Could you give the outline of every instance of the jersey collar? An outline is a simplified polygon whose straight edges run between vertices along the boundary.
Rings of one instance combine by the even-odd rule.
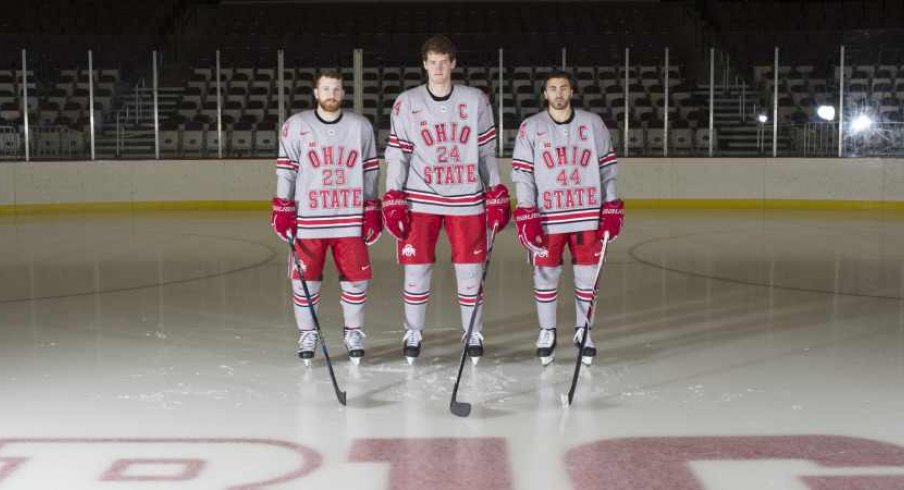
[[[574,108],[575,107],[571,107],[571,113],[567,120],[560,122],[553,118],[547,107],[546,111],[547,115],[555,124],[560,125],[565,125],[569,124],[574,120],[576,112]]]
[[[332,121],[328,121],[323,119],[319,114],[319,113],[316,108],[315,110],[314,108],[314,113],[316,117],[321,123],[329,125],[331,124],[335,124],[342,120],[345,112],[340,109],[340,113],[338,118]]]
[[[441,102],[448,101],[451,97],[454,92],[455,88],[455,84],[452,84],[452,88],[446,96],[440,97],[437,96],[432,93],[429,88],[429,85],[425,84],[425,88],[428,93],[433,100],[437,102]]]

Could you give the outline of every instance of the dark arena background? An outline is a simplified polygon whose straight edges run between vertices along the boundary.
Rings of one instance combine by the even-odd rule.
[[[26,0],[0,7],[0,489],[309,489],[904,490],[904,3],[897,1],[714,1],[387,2],[246,0]],[[536,358],[538,315],[533,270],[512,223],[498,233],[485,277],[483,314],[486,353],[478,364],[464,363],[459,304],[448,239],[440,238],[421,356],[410,366],[402,354],[404,282],[396,241],[388,232],[369,249],[373,273],[366,302],[366,357],[352,364],[343,344],[343,313],[335,264],[327,260],[318,314],[332,364],[318,351],[308,367],[299,358],[286,246],[270,229],[280,127],[295,113],[315,109],[315,74],[332,69],[343,75],[342,109],[362,114],[372,125],[380,164],[379,195],[384,192],[393,105],[400,94],[427,82],[420,47],[433,34],[446,34],[458,49],[452,81],[484,91],[492,109],[500,178],[514,196],[512,153],[522,120],[545,110],[544,77],[564,70],[573,82],[571,106],[601,116],[618,157],[617,196],[625,201],[624,228],[602,259],[593,336],[599,354],[578,372],[572,404],[562,402],[575,374],[573,271],[566,261],[559,289],[557,357],[545,367]],[[473,408],[466,418],[449,412],[453,391]],[[347,393],[346,406],[337,403],[337,388]]]

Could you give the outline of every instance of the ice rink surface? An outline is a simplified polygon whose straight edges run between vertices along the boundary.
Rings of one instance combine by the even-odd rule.
[[[559,293],[559,343],[556,362],[543,369],[534,355],[536,323],[531,270],[511,228],[499,235],[487,284],[485,320],[486,355],[477,367],[466,366],[458,399],[474,404],[470,418],[451,416],[448,405],[461,350],[459,316],[447,246],[440,246],[422,356],[409,368],[401,354],[401,272],[388,234],[371,251],[375,274],[367,301],[367,355],[359,367],[350,366],[342,345],[337,280],[328,264],[320,314],[341,386],[348,391],[348,407],[338,407],[320,352],[309,369],[297,359],[284,245],[269,231],[269,212],[245,211],[0,216],[0,489],[410,489],[765,489],[904,489],[904,214],[888,212],[630,210],[621,237],[610,247],[594,334],[599,354],[593,366],[583,371],[573,406],[564,410],[559,401],[570,385],[575,350],[568,342],[575,318],[570,268],[566,266]]]

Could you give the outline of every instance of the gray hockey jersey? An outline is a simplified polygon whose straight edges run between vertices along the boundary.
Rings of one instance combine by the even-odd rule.
[[[515,185],[518,207],[538,207],[546,233],[562,233],[597,229],[602,203],[617,199],[615,185],[618,165],[609,132],[598,115],[575,108],[570,119],[561,123],[555,122],[546,109],[526,119],[520,126],[513,153],[511,177]]]
[[[344,110],[337,121],[325,122],[312,109],[294,115],[285,122],[281,131],[278,158],[276,163],[277,185],[276,197],[296,200],[298,211],[296,235],[300,238],[332,238],[361,236],[364,201],[376,198],[379,167],[372,126],[367,119],[353,112]]]
[[[480,89],[455,84],[447,97],[434,97],[424,84],[399,94],[394,104],[391,115],[391,129],[385,156],[387,164],[386,190],[402,190],[408,193],[410,211],[444,215],[473,215],[484,211],[484,189],[501,183],[495,153],[496,131],[488,98]]]

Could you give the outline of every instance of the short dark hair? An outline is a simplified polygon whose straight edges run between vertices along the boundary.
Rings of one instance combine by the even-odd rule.
[[[319,81],[323,78],[328,78],[338,80],[343,83],[343,78],[342,74],[335,70],[323,70],[316,75],[315,80],[314,86],[315,88],[319,85]]]
[[[421,48],[421,56],[423,61],[426,61],[428,52],[431,52],[439,54],[445,54],[449,56],[450,61],[454,61],[456,58],[456,48],[450,39],[443,35],[434,35],[424,42]]]
[[[564,71],[559,70],[555,70],[546,75],[543,85],[543,90],[545,91],[548,81],[552,79],[559,78],[566,79],[568,82],[571,89],[574,90],[575,88],[575,84],[570,74]]]

